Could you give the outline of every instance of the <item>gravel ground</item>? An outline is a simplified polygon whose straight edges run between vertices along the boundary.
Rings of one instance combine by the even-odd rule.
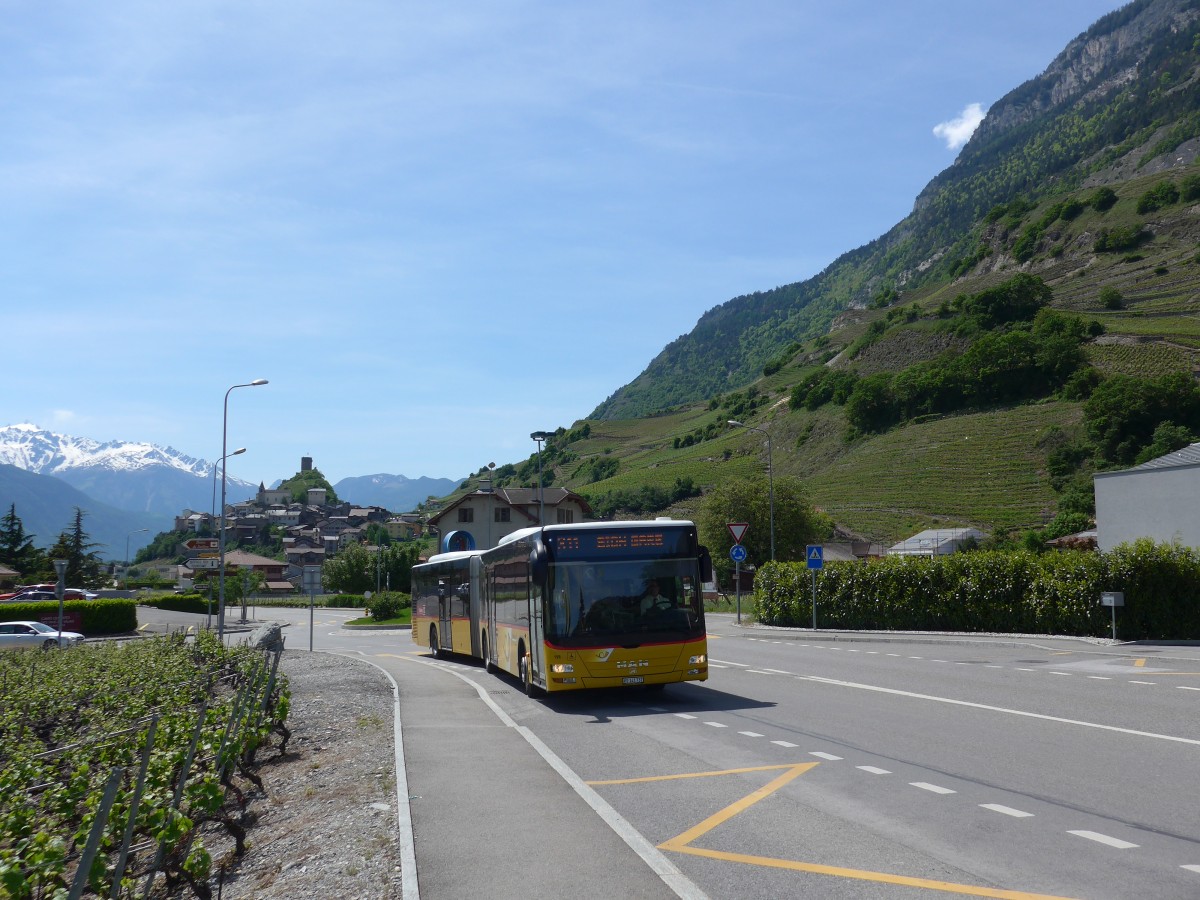
[[[394,738],[394,695],[388,679],[375,667],[361,660],[325,653],[285,649],[281,664],[290,684],[292,702],[287,724],[292,734],[287,754],[281,757],[276,743],[258,753],[263,792],[247,785],[248,850],[241,859],[232,859],[230,842],[216,832],[203,838],[216,864],[227,863],[225,872],[213,882],[213,896],[224,900],[337,898],[341,900],[388,900],[401,897],[401,860],[398,830]]]

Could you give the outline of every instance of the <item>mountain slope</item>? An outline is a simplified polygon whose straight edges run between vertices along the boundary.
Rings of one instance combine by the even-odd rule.
[[[72,527],[75,507],[85,510],[84,529],[97,545],[96,551],[102,559],[110,560],[123,558],[127,539],[131,557],[157,533],[171,528],[174,520],[170,517],[120,510],[99,502],[56,477],[32,473],[13,465],[0,463],[0,515],[6,514],[13,505],[26,533],[34,536],[34,544],[44,549],[53,545],[61,532]]]
[[[824,333],[844,310],[865,307],[880,294],[927,289],[977,271],[988,255],[980,245],[987,212],[1020,197],[1036,200],[1192,164],[1200,134],[1200,5],[1193,0],[1138,0],[1099,20],[1065,48],[1044,72],[996,102],[954,164],[935,178],[917,198],[912,214],[880,238],[840,257],[823,272],[806,281],[737,297],[703,314],[691,332],[668,345],[637,378],[606,399],[588,418],[617,419],[641,416],[746,386],[793,343]]]

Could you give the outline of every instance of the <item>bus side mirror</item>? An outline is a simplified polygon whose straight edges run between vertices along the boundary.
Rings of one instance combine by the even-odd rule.
[[[532,578],[535,582],[539,583],[543,582],[547,574],[548,564],[546,548],[542,541],[536,540],[529,555],[529,562]]]
[[[713,565],[709,550],[703,546],[699,546],[699,557],[701,577],[702,583],[709,583],[713,581]]]

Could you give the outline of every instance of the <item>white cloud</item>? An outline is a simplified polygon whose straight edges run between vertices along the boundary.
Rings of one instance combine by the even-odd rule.
[[[956,118],[940,123],[933,128],[934,135],[945,140],[948,149],[956,150],[962,147],[969,139],[986,114],[980,103],[970,103]]]

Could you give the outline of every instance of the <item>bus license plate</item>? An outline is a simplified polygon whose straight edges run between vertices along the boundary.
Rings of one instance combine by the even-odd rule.
[[[622,679],[622,684],[640,684],[644,682],[644,678],[641,676],[629,676]]]

